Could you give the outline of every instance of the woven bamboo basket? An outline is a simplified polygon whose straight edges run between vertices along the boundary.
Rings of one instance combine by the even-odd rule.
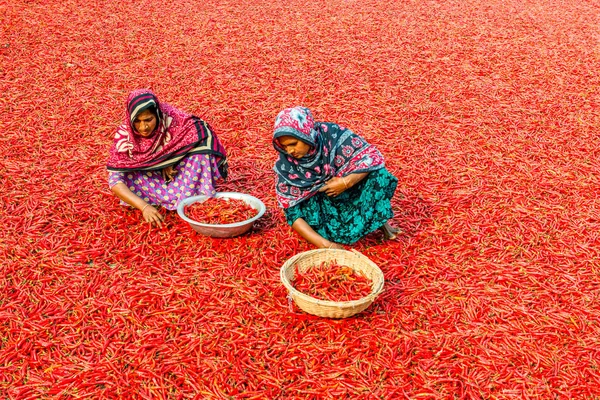
[[[356,314],[366,309],[383,290],[384,282],[384,276],[379,267],[364,255],[354,250],[350,251],[338,249],[319,249],[299,253],[285,262],[280,270],[280,277],[290,296],[299,308],[309,314],[331,318],[345,318]],[[302,272],[325,261],[331,261],[335,260],[338,264],[352,268],[354,271],[361,272],[372,281],[372,289],[370,294],[358,300],[341,302],[320,300],[305,294],[295,289],[292,283],[297,269]]]

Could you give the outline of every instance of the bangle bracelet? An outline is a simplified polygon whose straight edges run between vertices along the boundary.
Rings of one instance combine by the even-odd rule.
[[[150,205],[148,202],[141,210],[142,214],[143,213],[146,207],[150,206]]]
[[[348,188],[348,187],[345,177],[342,177],[342,179],[346,189]]]

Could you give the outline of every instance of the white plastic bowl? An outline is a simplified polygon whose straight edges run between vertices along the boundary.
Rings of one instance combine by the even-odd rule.
[[[193,229],[200,234],[207,236],[219,238],[224,238],[237,236],[245,233],[253,227],[255,221],[264,215],[266,208],[263,202],[257,198],[248,194],[233,192],[219,192],[213,197],[220,198],[227,198],[243,200],[245,202],[257,211],[257,215],[245,221],[228,224],[206,224],[195,221],[186,216],[184,212],[185,207],[197,202],[202,202],[210,198],[204,195],[194,196],[182,200],[178,206],[177,213],[184,221],[188,222]]]

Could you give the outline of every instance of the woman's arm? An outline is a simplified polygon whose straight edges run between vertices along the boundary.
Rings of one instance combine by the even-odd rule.
[[[369,172],[365,172],[363,173],[353,173],[341,178],[343,180],[344,180],[347,185],[347,186],[346,190],[354,186],[368,176]]]
[[[292,225],[292,229],[302,236],[306,240],[310,243],[320,248],[325,248],[344,249],[342,245],[330,241],[324,238],[315,231],[301,218],[296,219]]]
[[[352,187],[358,183],[366,177],[369,173],[368,171],[363,173],[355,173],[342,177],[335,177],[326,182],[324,186],[319,189],[320,192],[324,192],[329,196],[337,196],[346,190]]]
[[[119,182],[111,188],[112,192],[120,199],[132,206],[142,211],[143,217],[145,221],[160,226],[164,218],[164,217],[158,210],[131,191],[123,182]]]

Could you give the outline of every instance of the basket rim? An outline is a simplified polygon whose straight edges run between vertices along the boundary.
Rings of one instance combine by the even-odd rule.
[[[266,211],[266,207],[262,201],[254,196],[245,193],[237,192],[217,192],[214,196],[198,195],[185,198],[179,204],[177,208],[177,213],[182,219],[190,224],[206,228],[212,228],[216,227],[223,228],[231,228],[240,227],[252,223],[262,217]],[[212,197],[219,198],[228,198],[240,200],[251,199],[257,201],[259,204],[258,212],[255,216],[249,219],[239,222],[227,224],[209,224],[203,223],[193,220],[185,215],[184,208],[189,205]]]
[[[353,249],[351,251],[340,249],[315,249],[296,254],[285,262],[280,269],[280,279],[288,291],[290,296],[298,296],[317,305],[342,308],[351,308],[368,302],[372,302],[377,296],[383,292],[384,283],[385,279],[382,271],[376,264],[363,254]],[[382,278],[376,287],[372,289],[370,294],[359,299],[347,301],[335,301],[318,299],[301,292],[295,288],[287,277],[285,273],[294,264],[297,259],[313,254],[325,252],[340,252],[351,253],[360,258],[374,268],[376,274]]]

